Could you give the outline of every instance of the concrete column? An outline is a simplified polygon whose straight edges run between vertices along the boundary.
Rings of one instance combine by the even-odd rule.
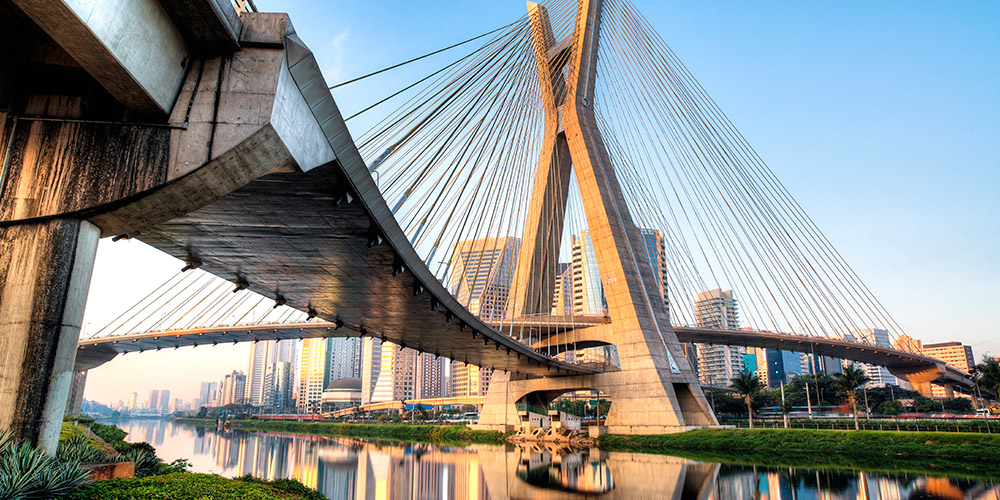
[[[86,381],[89,370],[78,370],[74,372],[71,384],[69,397],[67,401],[66,411],[66,415],[79,416],[82,412],[82,402],[85,390]]]
[[[16,439],[27,439],[46,451],[54,454],[74,374],[74,361],[100,230],[86,221],[54,220],[0,228],[0,428],[8,428]]]

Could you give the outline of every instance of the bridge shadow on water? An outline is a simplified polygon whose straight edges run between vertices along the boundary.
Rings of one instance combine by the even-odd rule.
[[[1000,500],[1000,482],[990,480],[837,469],[822,470],[729,465],[701,462],[671,456],[578,449],[552,444],[533,444],[514,446],[438,444],[372,440],[270,432],[223,431],[160,420],[132,420],[117,423],[129,433],[128,440],[151,442],[163,459],[188,458],[196,471],[232,477],[248,474],[268,479],[293,478],[333,499],[604,499],[809,500],[814,499],[889,500],[932,499],[955,500]]]

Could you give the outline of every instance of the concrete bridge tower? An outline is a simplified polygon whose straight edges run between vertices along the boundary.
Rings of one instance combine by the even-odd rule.
[[[504,429],[519,424],[515,403],[525,399],[544,405],[567,391],[588,389],[604,391],[613,401],[606,423],[610,432],[636,434],[675,432],[698,426],[718,424],[676,337],[638,229],[634,223],[597,124],[594,101],[602,10],[602,0],[580,0],[574,30],[567,40],[555,41],[546,8],[529,1],[528,6],[545,115],[544,141],[539,160],[517,268],[508,307],[508,316],[515,318],[550,313],[560,238],[562,234],[571,170],[575,170],[606,296],[611,324],[603,328],[604,341],[617,346],[622,371],[587,375],[528,379],[509,374],[495,374],[479,424]]]

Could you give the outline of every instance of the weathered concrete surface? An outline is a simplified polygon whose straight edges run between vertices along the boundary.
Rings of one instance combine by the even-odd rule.
[[[164,115],[172,109],[188,63],[188,52],[183,37],[158,0],[11,0],[126,107],[141,113]]]
[[[331,161],[335,157],[298,86],[292,79],[284,42],[292,31],[286,14],[245,14],[253,45],[230,56],[201,58],[187,75],[179,100],[165,125],[120,122],[129,114],[117,105],[103,106],[106,94],[89,92],[94,82],[58,49],[42,63],[65,68],[79,79],[81,95],[44,94],[52,88],[16,83],[4,89],[20,93],[14,100],[20,107],[0,116],[0,158],[4,159],[0,192],[0,334],[0,427],[10,427],[16,436],[36,441],[53,452],[74,377],[73,362],[97,238],[136,230],[175,218],[215,201],[267,172],[289,172]],[[119,27],[117,46],[150,45],[130,25]],[[53,29],[66,28],[57,21],[63,10],[84,4],[54,5],[58,12],[42,12]],[[80,400],[85,379],[79,377],[71,408]],[[138,1],[133,15],[142,16],[148,6]],[[113,16],[93,22],[109,23],[121,18]],[[43,10],[47,1],[29,7]],[[26,69],[25,78],[39,78]],[[98,354],[92,361],[107,357]]]
[[[54,453],[71,384],[77,343],[88,291],[99,231],[96,227],[85,221],[58,220],[49,222],[0,228],[0,403],[0,428],[10,429],[16,436],[29,437],[45,450]]]

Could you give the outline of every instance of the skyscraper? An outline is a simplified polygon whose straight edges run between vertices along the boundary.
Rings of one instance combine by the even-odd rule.
[[[503,319],[520,246],[520,240],[512,237],[502,237],[459,241],[453,247],[450,277],[450,287],[457,300],[473,314],[478,316],[486,322],[499,322]]]
[[[203,406],[212,406],[217,398],[217,382],[202,382],[201,385],[199,395],[199,404]]]
[[[160,391],[160,398],[159,402],[158,407],[161,413],[165,414],[170,412],[170,405],[171,401],[170,396],[170,391],[165,389]]]
[[[290,368],[294,365],[296,341],[291,339],[255,342],[252,346],[249,358],[247,374],[246,400],[248,404],[259,406],[272,406],[275,402],[275,371],[278,363],[288,363]]]
[[[266,389],[265,379],[273,353],[276,349],[277,340],[255,342],[251,344],[247,373],[246,393],[245,398],[248,404],[255,405],[263,405],[265,398]]]
[[[159,406],[159,390],[153,390],[150,391],[146,407],[148,409],[157,409]]]
[[[746,352],[745,348],[736,346],[697,344],[697,360],[699,371],[699,379],[705,384],[724,387],[729,385],[734,377],[745,370],[743,356]],[[695,316],[697,327],[738,330],[738,314],[737,303],[731,291],[716,289],[696,294],[695,303]]]

